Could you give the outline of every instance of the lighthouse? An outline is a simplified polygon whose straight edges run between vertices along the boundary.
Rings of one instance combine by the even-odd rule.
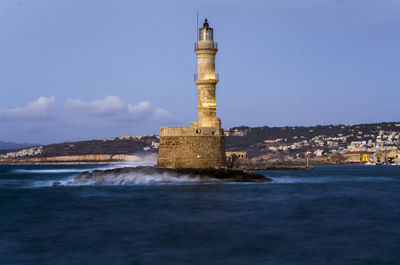
[[[198,40],[195,44],[195,52],[197,56],[197,74],[195,74],[195,82],[198,88],[198,123],[191,123],[195,126],[206,127],[220,127],[220,121],[216,115],[217,106],[216,105],[216,85],[219,81],[218,74],[215,73],[215,59],[218,49],[218,45],[213,38],[213,28],[210,27],[206,18],[202,28],[198,29]]]
[[[216,101],[216,86],[219,80],[218,76],[215,72],[215,57],[218,50],[218,46],[214,39],[214,33],[206,18],[202,28],[198,28],[198,39],[194,46],[194,50],[197,57],[197,72],[194,79],[197,89],[198,96],[197,107],[198,121],[190,123],[190,126],[184,127],[164,127],[160,128],[160,142],[159,146],[157,166],[165,168],[220,168],[226,166],[226,161],[223,129],[221,127],[221,121],[216,114],[217,110]]]

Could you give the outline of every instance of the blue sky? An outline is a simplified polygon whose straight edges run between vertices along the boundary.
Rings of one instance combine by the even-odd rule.
[[[196,9],[201,19],[207,16],[219,46],[216,62],[216,70],[220,76],[217,92],[218,113],[224,128],[242,125],[257,126],[271,126],[362,123],[400,120],[399,88],[400,80],[400,0],[330,0],[200,1],[176,0],[172,1],[90,0],[0,0],[0,141],[48,143],[158,133],[160,126],[185,126],[196,119],[197,90],[192,78],[196,68],[196,57],[192,47],[196,37]]]

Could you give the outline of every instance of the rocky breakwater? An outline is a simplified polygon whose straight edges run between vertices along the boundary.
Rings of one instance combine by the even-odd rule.
[[[174,169],[155,167],[126,167],[104,170],[95,170],[91,172],[86,171],[77,176],[70,182],[63,184],[60,182],[54,182],[53,186],[71,185],[80,184],[109,185],[107,184],[118,185],[124,185],[141,183],[145,183],[143,179],[151,179],[155,182],[175,182],[192,182],[196,181],[213,182],[269,182],[271,179],[256,173],[242,170],[232,169],[195,169],[191,168],[185,169]],[[139,178],[143,181],[138,181]]]

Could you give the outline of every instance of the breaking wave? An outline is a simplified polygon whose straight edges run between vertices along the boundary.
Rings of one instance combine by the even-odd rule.
[[[123,185],[127,186],[134,185],[141,185],[164,184],[187,184],[203,182],[205,181],[197,178],[190,177],[186,175],[178,176],[180,177],[170,175],[166,173],[162,174],[143,174],[139,173],[123,174],[111,174],[105,174],[100,178],[93,178],[88,180],[80,181],[82,180],[75,181],[71,181],[61,182],[61,185],[70,186],[93,185]]]
[[[78,169],[18,169],[13,171],[16,173],[23,173],[42,174],[55,174],[72,173],[78,173],[83,172],[89,170],[85,168],[80,169],[76,168]]]
[[[137,166],[136,165],[124,164],[122,165],[113,165],[101,166],[83,167],[77,168],[51,169],[16,169],[12,171],[15,173],[20,173],[39,174],[55,174],[76,173],[81,173],[87,171],[100,170],[104,170],[118,168],[133,166]]]
[[[59,182],[63,185],[65,185],[69,182],[73,181],[73,176],[70,177],[61,179],[45,180],[37,180],[31,183],[28,187],[33,188],[39,188],[50,187],[52,186],[54,182]]]

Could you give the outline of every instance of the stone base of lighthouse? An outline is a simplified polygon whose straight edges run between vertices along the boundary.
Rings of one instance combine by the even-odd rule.
[[[216,127],[205,127],[191,126],[189,127],[164,127],[160,129],[160,142],[158,154],[158,161],[157,166],[167,168],[220,168],[226,166],[225,148],[224,141],[223,129]]]

